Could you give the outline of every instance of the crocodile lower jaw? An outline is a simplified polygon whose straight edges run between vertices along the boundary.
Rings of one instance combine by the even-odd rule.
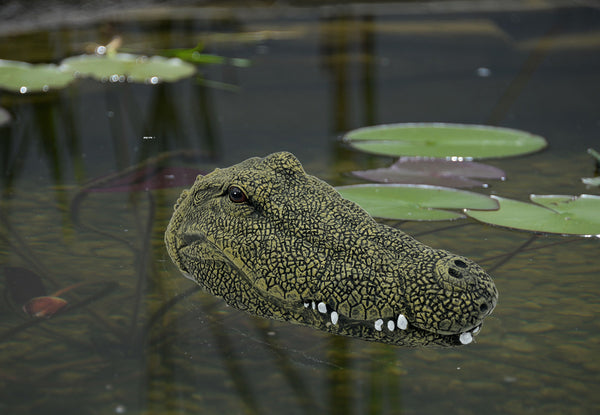
[[[410,324],[406,316],[399,313],[397,317],[381,318],[372,321],[367,319],[359,323],[369,325],[377,332],[383,334],[388,332],[391,336],[395,331],[419,330],[426,331]],[[308,301],[304,301],[303,305],[305,309],[310,309],[328,319],[325,323],[326,326],[338,326],[338,324],[345,324],[340,322],[340,315],[337,311],[330,309],[325,302]],[[473,328],[457,334],[437,334],[441,337],[454,340],[449,343],[466,345],[473,342],[474,336],[478,334],[481,328],[482,323]],[[352,320],[346,317],[344,317],[344,320]],[[353,320],[353,325],[359,322]]]

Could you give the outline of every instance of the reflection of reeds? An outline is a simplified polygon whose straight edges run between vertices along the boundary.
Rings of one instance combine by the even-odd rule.
[[[134,300],[132,313],[129,330],[130,335],[129,342],[130,351],[133,352],[137,349],[136,341],[138,338],[138,319],[141,305],[144,299],[144,289],[147,278],[147,266],[148,268],[150,245],[155,213],[155,204],[153,196],[150,192],[145,192],[148,198],[149,206],[146,220],[146,224],[142,232],[141,243],[142,245],[140,249],[135,251],[136,257],[136,273],[137,277]]]
[[[259,324],[254,324],[259,333],[262,341],[269,349],[272,353],[275,364],[282,372],[290,387],[294,393],[297,404],[307,414],[319,413],[319,408],[314,399],[306,382],[294,367],[291,362],[290,356],[285,347],[277,344],[276,339],[268,333],[264,326],[260,328]],[[257,322],[258,320],[252,320]]]
[[[584,241],[586,239],[580,238],[567,238],[554,242],[533,247],[528,247],[539,239],[537,234],[533,234],[527,240],[517,247],[512,250],[502,254],[484,258],[477,262],[483,263],[498,259],[497,263],[487,269],[489,272],[493,272],[510,261],[513,258],[520,253],[534,251],[553,246],[576,242]]]
[[[0,223],[4,229],[0,233],[0,239],[4,241],[8,247],[26,263],[30,267],[45,280],[49,282],[55,288],[59,287],[59,283],[51,277],[50,273],[46,267],[32,251],[20,235],[14,228],[4,213],[2,208],[0,210]]]

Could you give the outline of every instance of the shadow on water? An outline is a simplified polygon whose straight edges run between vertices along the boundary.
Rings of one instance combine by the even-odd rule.
[[[509,180],[491,190],[521,198],[532,192],[572,193],[579,178],[590,174],[578,154],[597,138],[597,76],[600,21],[597,10],[583,6],[477,10],[451,8],[432,11],[412,4],[331,8],[187,9],[103,17],[86,27],[71,26],[4,36],[0,58],[48,62],[83,52],[88,43],[100,43],[120,34],[126,46],[151,54],[163,49],[190,47],[202,39],[208,51],[230,57],[250,57],[251,68],[205,67],[197,77],[156,85],[102,83],[83,79],[62,90],[26,95],[0,92],[0,105],[10,111],[13,121],[0,129],[2,197],[0,204],[0,259],[4,297],[0,310],[0,411],[8,413],[245,413],[336,414],[491,413],[514,414],[537,412],[585,414],[600,410],[598,395],[598,275],[597,240],[532,235],[484,226],[475,222],[395,224],[429,245],[447,248],[476,259],[495,275],[501,301],[473,346],[454,349],[406,349],[329,335],[306,328],[259,319],[233,310],[181,277],[166,255],[162,236],[178,195],[200,172],[285,148],[297,154],[308,170],[336,184],[350,180],[340,172],[380,165],[387,160],[350,151],[335,140],[337,134],[365,124],[408,121],[485,122],[532,130],[547,136],[551,150],[524,160],[495,161],[509,172]],[[31,318],[22,311],[23,299],[77,286],[65,294],[68,306],[50,318]],[[7,274],[15,278],[32,272],[40,281],[24,284],[23,294],[10,296]],[[209,87],[211,79],[238,86],[237,92]]]

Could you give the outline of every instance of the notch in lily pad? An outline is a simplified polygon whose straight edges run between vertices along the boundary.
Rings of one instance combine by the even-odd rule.
[[[579,196],[559,195],[531,195],[530,200],[535,203],[528,203],[496,196],[492,196],[499,204],[500,208],[495,211],[474,211],[468,209],[464,211],[468,216],[485,223],[515,229],[535,232],[568,235],[600,237],[600,196],[585,194]]]
[[[343,197],[356,203],[368,212],[371,216],[386,219],[428,221],[461,219],[465,217],[462,213],[451,210],[474,209],[492,210],[498,208],[497,201],[487,196],[478,193],[437,186],[421,185],[379,184],[362,184],[358,185],[342,186],[336,188]]]
[[[374,154],[398,157],[402,156],[425,157],[472,160],[477,159],[505,157],[527,154],[539,151],[547,146],[546,140],[542,137],[519,130],[489,126],[441,123],[401,123],[360,128],[349,132],[343,137],[343,141],[356,150]]]

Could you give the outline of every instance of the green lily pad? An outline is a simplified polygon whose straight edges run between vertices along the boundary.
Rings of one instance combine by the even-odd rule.
[[[61,64],[61,69],[82,76],[88,76],[103,81],[118,82],[157,83],[162,81],[171,82],[192,76],[197,71],[193,65],[176,58],[167,58],[160,56],[147,57],[139,55],[119,53],[112,55],[80,55],[64,59]]]
[[[466,214],[475,219],[489,224],[529,231],[569,235],[592,236],[600,237],[600,196],[583,194],[579,196],[551,195],[531,195],[530,198],[534,204],[493,196],[500,204],[500,210],[489,212],[466,210]]]
[[[35,65],[24,62],[5,60],[0,60],[0,88],[15,92],[25,93],[36,92],[45,92],[51,89],[62,88],[74,80],[72,73],[61,71],[58,66],[51,64],[41,64]]]
[[[540,150],[547,146],[546,140],[542,137],[518,130],[487,126],[438,123],[407,123],[401,124],[381,125],[356,129],[346,134],[343,139],[352,147],[358,150],[370,153],[397,157],[404,156],[434,157],[466,160],[488,158],[515,156],[535,152]]]
[[[477,193],[442,187],[425,185],[375,184],[363,184],[359,185],[343,186],[336,188],[343,197],[357,203],[371,215],[375,217],[402,220],[447,220],[465,218],[463,214],[442,209],[497,209],[498,205],[496,201],[487,196]]]
[[[205,46],[201,43],[194,47],[195,48],[183,49],[177,48],[164,50],[159,53],[163,56],[172,57],[176,57],[184,61],[196,64],[231,64],[232,66],[243,67],[247,67],[251,64],[250,60],[241,58],[228,58],[223,56],[211,54],[201,53]]]

